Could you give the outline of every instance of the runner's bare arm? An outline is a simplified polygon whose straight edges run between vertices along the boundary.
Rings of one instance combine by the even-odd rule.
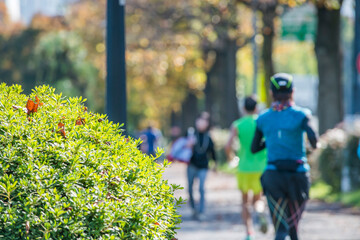
[[[228,140],[225,146],[225,152],[228,159],[230,159],[230,157],[232,149],[232,145],[233,141],[237,134],[237,131],[235,127],[233,126],[232,126],[230,131],[230,135]]]

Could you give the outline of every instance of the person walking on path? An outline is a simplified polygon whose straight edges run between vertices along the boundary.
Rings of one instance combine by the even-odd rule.
[[[190,137],[189,144],[192,148],[192,154],[187,170],[188,183],[189,199],[190,204],[193,210],[193,217],[203,221],[204,216],[205,206],[205,182],[208,169],[209,165],[209,155],[216,162],[216,156],[213,142],[210,136],[208,131],[209,125],[209,121],[207,118],[199,117],[196,121],[196,129],[193,136]],[[199,178],[199,184],[200,200],[198,206],[195,202],[193,194],[193,186],[195,178]]]
[[[230,158],[233,142],[236,137],[238,137],[240,144],[240,149],[237,154],[239,158],[238,172],[237,175],[238,187],[242,195],[242,218],[244,223],[245,223],[247,234],[246,240],[250,240],[254,238],[254,232],[252,218],[250,209],[250,205],[253,205],[259,219],[261,226],[260,230],[266,234],[267,228],[267,223],[264,214],[265,205],[261,199],[262,187],[261,188],[260,178],[266,166],[266,151],[264,150],[254,154],[251,151],[251,144],[255,131],[256,125],[255,121],[257,117],[256,112],[257,101],[252,97],[246,97],[244,104],[245,116],[235,121],[232,125],[229,139],[225,147],[226,155]],[[251,193],[253,194],[252,199],[251,198]]]
[[[317,139],[315,134],[309,123],[310,112],[306,109],[296,106],[293,100],[293,89],[292,76],[284,73],[279,73],[271,77],[271,92],[274,101],[269,109],[262,113],[257,120],[256,129],[251,149],[254,154],[266,147],[268,159],[266,169],[261,178],[263,189],[266,196],[276,234],[275,240],[283,240],[288,236],[293,240],[299,239],[297,233],[299,221],[304,210],[306,202],[309,197],[309,189],[310,185],[309,176],[309,166],[307,162],[304,134],[305,131],[312,147],[316,149]]]

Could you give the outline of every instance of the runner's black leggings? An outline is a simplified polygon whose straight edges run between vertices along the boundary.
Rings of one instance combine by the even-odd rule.
[[[290,236],[291,240],[298,240],[297,232],[300,219],[305,207],[306,202],[309,197],[309,186],[310,188],[309,174],[305,172],[294,172],[271,170],[266,170],[262,176],[261,181],[265,195],[266,195],[274,228],[276,233],[275,240],[284,240],[286,236]]]

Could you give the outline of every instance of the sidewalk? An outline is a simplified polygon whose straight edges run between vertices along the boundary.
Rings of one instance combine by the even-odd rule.
[[[245,228],[241,220],[241,195],[237,189],[235,177],[226,174],[209,171],[206,184],[206,196],[207,204],[206,215],[206,220],[202,222],[196,221],[192,219],[190,207],[186,204],[181,207],[179,211],[182,216],[182,222],[178,231],[177,238],[181,240],[240,240],[245,238]],[[360,240],[360,214],[352,209],[346,208],[336,204],[325,204],[320,202],[312,201],[308,204],[303,218],[300,224],[300,239],[307,240]],[[170,183],[179,184],[185,188],[176,192],[175,195],[187,199],[186,164],[175,163],[165,171],[164,176]],[[273,239],[274,233],[272,226],[269,224],[269,230],[266,235],[262,234],[256,227],[256,239],[263,240],[269,240]],[[198,187],[195,183],[194,189]]]

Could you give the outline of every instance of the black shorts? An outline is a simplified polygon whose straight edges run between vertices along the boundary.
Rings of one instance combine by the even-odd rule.
[[[270,195],[276,199],[282,198],[283,199],[287,199],[291,201],[297,201],[299,202],[306,201],[309,197],[310,180],[308,172],[298,172],[284,171],[270,170],[266,170],[263,174],[261,178],[261,182],[265,195]]]

